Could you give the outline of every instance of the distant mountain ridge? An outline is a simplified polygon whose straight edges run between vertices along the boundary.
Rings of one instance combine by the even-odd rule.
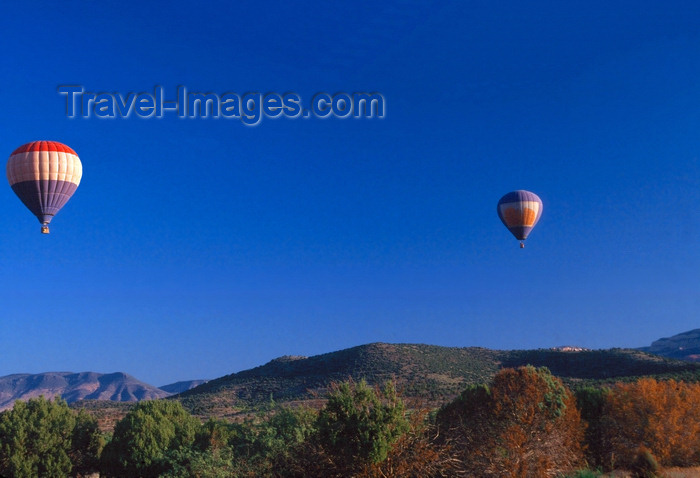
[[[209,380],[190,380],[188,381],[182,381],[167,385],[159,387],[159,389],[163,390],[171,394],[178,394],[203,384]]]
[[[643,347],[639,349],[646,352],[677,359],[695,362],[700,362],[700,329],[694,329],[666,338],[662,338],[655,341],[648,347]]]
[[[502,368],[524,365],[545,366],[572,387],[587,383],[609,383],[620,380],[633,380],[641,376],[671,377],[700,382],[700,362],[700,352],[700,328],[652,342],[651,346],[638,349],[591,350],[575,346],[564,346],[548,349],[503,351],[474,347],[449,347],[420,344],[398,344],[374,343],[309,357],[287,355],[272,360],[266,364],[209,381],[201,380],[183,381],[157,388],[124,373],[103,374],[92,372],[53,372],[38,374],[17,374],[0,377],[0,410],[7,409],[18,399],[26,400],[41,395],[48,397],[60,396],[68,402],[98,409],[115,402],[132,402],[173,396],[196,414],[224,417],[240,409],[271,401],[290,402],[322,400],[329,382],[366,379],[370,384],[382,384],[388,380],[396,381],[405,397],[436,405],[456,395],[469,384],[486,383]]]
[[[106,374],[91,372],[49,372],[36,374],[16,374],[0,377],[0,411],[11,407],[16,400],[26,400],[42,395],[48,398],[59,396],[70,403],[82,400],[105,400],[121,402],[131,402],[144,400],[164,398],[178,392],[170,392],[145,383],[127,374],[119,372]],[[188,382],[182,382],[168,386],[178,391],[186,391]]]

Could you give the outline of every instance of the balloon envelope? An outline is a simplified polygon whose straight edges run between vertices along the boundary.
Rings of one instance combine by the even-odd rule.
[[[53,217],[68,201],[79,185],[82,175],[82,165],[75,151],[62,143],[50,141],[35,141],[24,145],[16,149],[9,157],[6,168],[7,178],[13,190],[26,206],[38,219],[43,226],[42,232],[48,232],[47,226]]]
[[[499,200],[497,208],[498,215],[503,223],[518,240],[525,240],[538,221],[542,213],[543,207],[541,199],[535,194],[531,192],[523,190],[516,190],[505,195]]]

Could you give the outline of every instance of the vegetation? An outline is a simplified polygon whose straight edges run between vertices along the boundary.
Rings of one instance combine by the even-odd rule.
[[[394,385],[389,382],[381,392],[374,391],[363,381],[359,383],[347,382],[333,385],[330,392],[328,402],[320,412],[317,420],[318,434],[318,441],[328,460],[332,463],[334,468],[345,471],[350,470],[355,474],[366,465],[380,463],[386,459],[391,446],[408,428],[404,404],[398,397]]]
[[[572,393],[546,369],[528,366],[515,369],[503,369],[494,379],[490,387],[484,386],[470,387],[456,400],[442,408],[437,415],[437,426],[443,430],[443,441],[455,443],[455,455],[461,463],[465,475],[472,476],[488,475],[505,477],[536,476],[550,476],[569,471],[583,464],[583,425]]]
[[[673,380],[661,381],[646,378],[633,383],[618,383],[603,394],[601,406],[592,414],[591,419],[595,425],[597,438],[603,446],[595,447],[595,461],[608,468],[615,466],[638,467],[641,461],[649,463],[656,461],[663,466],[688,466],[700,463],[700,384],[677,382]]]
[[[196,416],[190,409],[203,394],[190,394],[183,400],[161,400],[121,406],[117,414],[98,403],[85,402],[79,410],[69,408],[62,399],[17,401],[13,409],[0,413],[0,475],[16,477],[78,477],[97,472],[106,477],[224,478],[233,477],[435,477],[452,476],[537,477],[544,476],[593,477],[622,467],[637,477],[661,476],[669,466],[700,466],[700,383],[658,378],[679,373],[696,374],[684,365],[632,351],[581,352],[537,351],[522,353],[420,346],[377,346],[351,349],[341,357],[331,353],[314,360],[288,357],[232,378],[242,381],[230,389],[230,380],[221,381],[203,395],[216,402],[222,389],[239,396],[256,394],[256,408],[243,401],[235,416],[201,416],[209,407],[200,407]],[[275,373],[302,384],[314,375],[320,388],[324,371],[339,374],[350,369],[369,377],[330,382],[323,397],[309,393],[311,400],[279,405],[274,394],[263,401],[262,393],[271,387],[283,389]],[[595,364],[613,357],[621,360],[609,366],[609,378],[596,379]],[[258,391],[243,392],[244,376],[261,378]],[[385,380],[381,386],[370,382],[391,372],[402,381]],[[96,418],[112,420],[114,427],[99,427]],[[421,405],[414,400],[421,388],[426,399]],[[461,383],[461,392],[451,396],[447,391]],[[514,366],[499,370],[499,359]],[[559,377],[541,363],[552,363]],[[664,372],[650,379],[644,371]],[[433,390],[427,384],[448,383]],[[448,396],[436,407],[437,396]],[[529,359],[537,365],[518,365]],[[627,372],[639,373],[633,382]],[[220,411],[230,405],[219,401]],[[578,356],[588,368],[575,362]],[[430,375],[421,382],[420,373]],[[484,376],[481,383],[470,382]]]
[[[700,363],[682,362],[630,349],[592,350],[573,352],[552,349],[503,351],[474,347],[465,348],[436,346],[417,344],[396,344],[374,343],[312,357],[282,357],[259,367],[216,379],[176,397],[188,411],[204,420],[210,416],[229,419],[269,402],[271,397],[279,403],[304,401],[311,404],[320,395],[324,395],[330,384],[351,378],[355,381],[365,380],[371,386],[383,384],[392,380],[405,399],[422,401],[426,406],[437,407],[455,398],[468,386],[489,383],[502,368],[515,368],[527,365],[546,367],[566,385],[574,390],[588,386],[598,387],[619,382],[633,382],[642,377],[700,383]]]
[[[13,408],[0,414],[0,475],[21,478],[52,477],[63,478],[71,472],[84,473],[96,470],[100,451],[103,443],[95,420],[84,413],[75,414],[60,397],[52,401],[40,397],[26,402],[16,402]]]
[[[172,468],[172,461],[176,462],[180,454],[192,448],[200,423],[182,408],[180,403],[167,401],[146,401],[140,403],[116,425],[112,441],[103,449],[102,470],[108,476],[121,477],[126,476],[157,477]]]

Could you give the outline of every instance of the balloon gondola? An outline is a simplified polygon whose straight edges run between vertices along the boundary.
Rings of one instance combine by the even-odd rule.
[[[511,233],[520,241],[520,248],[525,248],[524,242],[542,215],[543,205],[541,199],[534,193],[523,190],[517,190],[504,195],[499,201],[497,207],[498,216]]]
[[[15,193],[25,205],[37,218],[41,224],[41,233],[49,234],[49,224],[55,215],[69,200],[79,185],[82,175],[82,165],[75,151],[62,143],[51,141],[34,141],[19,147],[10,155],[6,167],[6,172],[9,183]]]

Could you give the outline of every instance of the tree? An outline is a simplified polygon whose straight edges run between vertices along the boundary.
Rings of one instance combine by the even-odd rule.
[[[632,466],[641,448],[646,449],[655,457],[661,466],[687,466],[700,462],[700,384],[670,381],[657,381],[651,378],[644,378],[633,383],[615,384],[606,398],[603,411],[604,420],[602,434],[608,446],[607,454],[601,459],[607,467],[618,466]]]
[[[195,438],[195,447],[200,450],[208,450],[218,451],[228,447],[234,433],[232,424],[218,419],[209,418],[199,429]]]
[[[0,474],[17,478],[64,478],[71,472],[72,466],[70,456],[72,441],[76,420],[74,412],[69,409],[65,401],[57,397],[51,402],[42,396],[25,402],[17,401],[12,409],[0,414]]]
[[[254,454],[253,458],[259,469],[263,467],[274,471],[274,476],[302,476],[305,468],[298,458],[305,453],[305,448],[311,438],[316,432],[316,422],[318,418],[318,412],[308,407],[279,407],[273,415],[262,421],[257,427],[257,434],[255,438]]]
[[[408,421],[405,415],[405,406],[392,383],[387,383],[383,389],[373,389],[363,380],[358,383],[352,381],[331,384],[328,403],[320,410],[317,422],[318,432],[318,442],[329,466],[327,477],[333,472],[345,476],[353,475],[365,466],[385,460],[392,444],[408,429]]]
[[[610,448],[609,438],[605,432],[608,420],[605,415],[606,403],[611,390],[607,387],[593,387],[587,386],[576,391],[576,396],[577,404],[581,414],[582,420],[586,423],[585,438],[585,451],[588,464],[597,467],[602,467],[606,465],[606,461]]]
[[[482,439],[479,433],[472,432],[478,430],[486,430],[489,425],[491,401],[491,389],[486,385],[469,385],[456,399],[442,407],[438,412],[436,418],[436,424],[439,430],[439,442],[443,447],[454,445],[455,450],[462,450],[465,455],[479,449],[482,444]]]
[[[468,475],[510,477],[547,476],[570,471],[582,463],[583,426],[572,393],[545,368],[528,366],[515,369],[503,369],[494,378],[490,387],[478,386],[467,389],[457,400],[440,410],[437,417],[438,426],[444,431],[443,443],[451,445],[462,465],[462,472]]]
[[[203,451],[196,448],[188,448],[171,453],[170,469],[159,475],[159,478],[227,478],[249,476],[244,473],[240,473],[240,469],[235,462],[231,448],[225,448],[217,450],[209,449]]]
[[[84,410],[80,410],[75,419],[75,425],[73,429],[71,446],[69,454],[73,467],[73,472],[79,475],[86,475],[91,474],[99,470],[99,458],[105,443],[104,436],[100,431],[98,425],[97,420],[93,417],[87,414]]]
[[[122,420],[116,424],[112,440],[105,448],[102,455],[102,472],[108,476],[157,477],[173,467],[173,463],[182,452],[192,447],[195,441],[195,437],[200,426],[199,422],[186,411],[179,402],[164,400],[139,402]]]
[[[361,478],[404,478],[450,476],[455,476],[454,460],[451,455],[451,448],[447,446],[439,446],[434,439],[437,433],[436,428],[429,418],[429,410],[425,408],[418,408],[409,414],[409,429],[393,443],[385,460],[367,466],[357,476]]]

